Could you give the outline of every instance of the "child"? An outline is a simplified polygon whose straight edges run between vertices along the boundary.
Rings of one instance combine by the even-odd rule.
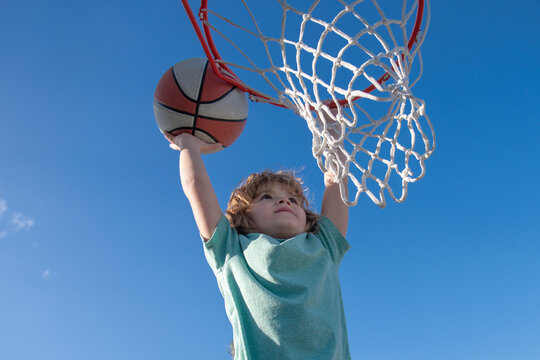
[[[338,186],[329,174],[325,174],[325,189],[320,216],[310,211],[300,182],[292,173],[267,171],[249,176],[232,194],[225,217],[222,212],[200,155],[216,151],[221,144],[208,144],[189,134],[183,134],[176,137],[166,134],[172,148],[180,151],[180,172],[182,187],[189,201],[204,244],[205,256],[216,277],[233,330],[235,359],[318,360],[337,360],[350,359],[347,334],[338,274],[339,262],[350,247],[345,238],[348,222],[348,207],[342,202]]]

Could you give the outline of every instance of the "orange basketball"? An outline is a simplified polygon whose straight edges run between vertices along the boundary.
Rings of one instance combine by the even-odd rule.
[[[246,123],[248,112],[248,102],[245,94],[233,85],[217,77],[208,63],[207,59],[199,58],[192,58],[180,62],[168,69],[159,81],[154,94],[154,112],[157,123],[161,131],[169,133],[175,136],[186,132],[198,137],[208,143],[220,143],[225,147],[229,146],[239,137]]]

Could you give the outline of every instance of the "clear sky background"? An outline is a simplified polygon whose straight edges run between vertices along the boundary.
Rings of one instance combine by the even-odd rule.
[[[169,149],[156,127],[152,107],[153,92],[161,75],[173,63],[203,54],[179,1],[80,1],[2,0],[0,10],[0,360],[225,359],[232,334],[213,274],[205,261],[194,220],[179,183],[177,153]],[[348,237],[352,247],[340,267],[352,358],[375,360],[540,360],[540,212],[538,128],[540,96],[538,2],[530,0],[520,2],[471,0],[465,2],[433,1],[431,26],[423,48],[424,74],[414,93],[424,99],[437,135],[437,149],[427,164],[426,178],[410,186],[405,204],[390,202],[382,211],[365,196],[352,211]],[[253,172],[269,168],[301,168],[316,209],[321,207],[322,175],[311,155],[311,138],[303,120],[289,111],[262,104],[250,104],[250,116],[244,133],[232,147],[204,158],[223,208],[237,181]]]

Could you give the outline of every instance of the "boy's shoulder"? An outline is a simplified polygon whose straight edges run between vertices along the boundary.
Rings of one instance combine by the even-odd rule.
[[[314,235],[320,240],[330,253],[335,263],[339,264],[345,254],[350,248],[351,246],[339,230],[328,217],[324,216],[320,216],[319,221],[319,229]]]

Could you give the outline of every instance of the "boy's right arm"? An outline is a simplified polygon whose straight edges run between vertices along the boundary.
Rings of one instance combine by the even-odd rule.
[[[183,190],[190,203],[195,220],[201,235],[207,241],[210,239],[222,215],[218,200],[200,154],[211,153],[221,148],[221,144],[208,144],[192,135],[188,134],[184,134],[174,137],[168,133],[164,136],[173,144],[171,147],[180,151],[179,165],[181,182]]]

